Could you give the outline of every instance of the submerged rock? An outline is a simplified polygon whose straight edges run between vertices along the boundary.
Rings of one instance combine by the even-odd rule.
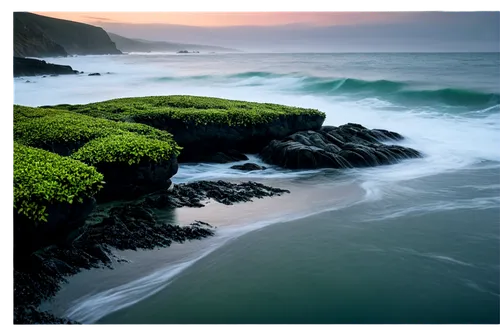
[[[88,74],[88,76],[101,76],[101,74],[99,73],[92,73]]]
[[[295,133],[281,140],[274,140],[261,151],[260,155],[265,162],[287,168],[296,169],[327,168],[341,168],[366,167],[396,163],[401,159],[422,157],[420,153],[414,149],[395,145],[387,145],[381,141],[394,141],[404,139],[400,134],[385,130],[376,129],[370,130],[358,124],[350,123],[339,127],[325,126],[317,131],[304,131]]]
[[[235,169],[239,170],[248,171],[261,170],[265,170],[266,168],[267,167],[260,166],[254,163],[246,163],[244,164],[231,166],[231,169]]]

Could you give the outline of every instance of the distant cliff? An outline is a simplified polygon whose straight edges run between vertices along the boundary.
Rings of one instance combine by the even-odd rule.
[[[85,55],[94,54],[121,54],[109,37],[107,33],[101,28],[86,24],[70,21],[57,19],[24,12],[14,12],[14,56],[25,57],[41,57],[64,56],[71,54]]]
[[[141,39],[136,39],[128,38],[112,33],[108,32],[108,34],[111,39],[121,51],[126,52],[177,52],[183,50],[209,52],[239,52],[238,50],[216,46],[176,43],[161,41],[152,41]]]

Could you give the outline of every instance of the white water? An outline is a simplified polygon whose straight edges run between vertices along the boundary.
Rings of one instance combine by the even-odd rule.
[[[463,169],[480,167],[481,161],[500,163],[500,112],[480,117],[469,117],[463,114],[453,114],[444,108],[408,108],[373,97],[357,100],[349,100],[341,96],[319,96],[308,94],[289,94],[287,89],[297,83],[295,79],[285,78],[246,78],[235,84],[227,85],[223,83],[207,84],[197,81],[157,81],[159,71],[164,78],[192,74],[203,75],[199,68],[186,66],[181,74],[167,62],[141,54],[149,61],[137,57],[101,56],[48,60],[63,64],[68,64],[79,70],[90,72],[112,73],[100,77],[68,76],[29,79],[33,83],[24,83],[25,79],[15,79],[15,102],[24,105],[41,105],[65,103],[85,103],[120,97],[177,94],[203,95],[261,102],[268,102],[319,109],[327,114],[325,125],[339,125],[349,122],[359,123],[369,128],[382,128],[398,132],[408,138],[400,144],[417,149],[424,154],[425,158],[406,161],[396,165],[344,171],[345,175],[360,183],[365,192],[364,200],[380,200],[392,195],[408,195],[417,190],[405,185],[405,181],[448,173]],[[65,313],[68,317],[85,322],[94,322],[108,313],[136,303],[163,288],[184,270],[222,246],[242,235],[274,223],[290,221],[331,209],[340,209],[346,205],[339,204],[333,207],[300,212],[250,224],[221,229],[211,242],[206,242],[207,247],[180,262],[170,265],[137,280],[80,299]],[[184,182],[205,179],[222,179],[242,180],[257,177],[270,180],[286,178],[291,179],[305,178],[324,172],[323,170],[305,171],[286,171],[270,166],[267,171],[246,173],[230,169],[228,165],[198,164],[182,166],[173,181]],[[490,207],[499,203],[498,198],[490,198],[447,201],[438,201],[432,205],[413,208],[404,207],[390,218],[417,210],[424,211],[454,209],[458,207]],[[491,108],[469,111],[473,114],[489,114]],[[262,162],[252,155],[251,161]]]

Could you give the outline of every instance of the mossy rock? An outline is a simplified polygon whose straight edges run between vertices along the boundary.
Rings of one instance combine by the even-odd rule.
[[[41,244],[58,238],[81,224],[92,209],[95,202],[93,197],[103,186],[103,176],[95,168],[70,158],[61,156],[44,150],[28,147],[14,142],[14,223],[16,246],[26,243],[29,248],[36,247]]]
[[[231,149],[235,149],[245,153],[255,153],[259,151],[273,139],[280,139],[299,131],[320,129],[326,114],[317,110],[286,106],[276,104],[248,102],[207,97],[185,96],[156,96],[152,97],[124,98],[82,105],[61,105],[51,107],[57,109],[75,112],[81,114],[118,121],[130,121],[144,124],[172,133],[176,142],[184,148],[180,157],[184,161],[196,160],[201,154],[224,152]]]
[[[105,201],[117,199],[132,199],[143,194],[169,187],[171,183],[170,178],[179,170],[176,157],[179,152],[178,147],[167,142],[133,133],[125,133],[105,137],[92,140],[77,151],[71,157],[87,164],[93,165],[105,176],[106,184],[97,200]]]
[[[281,117],[304,115],[311,115],[325,117],[324,113],[314,109],[308,109],[281,105],[277,104],[240,101],[209,97],[189,96],[174,96],[160,96],[125,98],[81,105],[65,105],[51,106],[55,108],[71,111],[86,115],[120,121],[126,121],[133,120],[141,123],[152,122],[156,119],[174,119],[179,120],[187,124],[200,125],[217,124],[231,126],[252,126],[258,124],[266,124]]]
[[[73,204],[95,195],[103,186],[103,176],[93,167],[78,161],[39,149],[28,147],[18,143],[14,143],[14,207],[17,213],[25,216],[35,222],[47,222],[49,218],[47,211],[47,206],[52,204],[65,203]]]
[[[71,113],[68,111],[51,109],[41,108],[37,108],[19,105],[14,105],[13,119],[15,124],[19,122],[28,120],[34,118],[38,118],[57,115],[66,113],[67,115]]]
[[[34,147],[40,148],[57,153],[64,156],[69,155],[93,139],[119,134],[136,133],[146,137],[163,141],[168,143],[173,147],[177,147],[170,133],[156,129],[146,125],[136,123],[116,122],[73,113],[68,111],[51,109],[33,108],[15,105],[14,108],[14,138],[17,142]]]
[[[73,113],[68,111],[43,108],[33,108],[14,105],[14,139],[18,143],[40,148],[66,156],[70,155],[74,159],[89,165],[96,166],[98,170],[102,170],[107,184],[100,198],[116,199],[144,193],[164,187],[168,187],[172,183],[168,180],[176,173],[178,168],[176,158],[181,149],[176,143],[170,133],[140,123],[117,122]]]

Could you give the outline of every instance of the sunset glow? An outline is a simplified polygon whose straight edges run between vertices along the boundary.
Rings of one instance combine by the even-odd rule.
[[[387,13],[379,12],[373,13],[337,12],[231,12],[163,12],[34,12],[38,14],[57,18],[93,24],[104,23],[153,24],[170,24],[211,27],[222,26],[267,26],[293,24],[304,24],[314,26],[349,25],[401,21],[411,19],[414,13]]]

